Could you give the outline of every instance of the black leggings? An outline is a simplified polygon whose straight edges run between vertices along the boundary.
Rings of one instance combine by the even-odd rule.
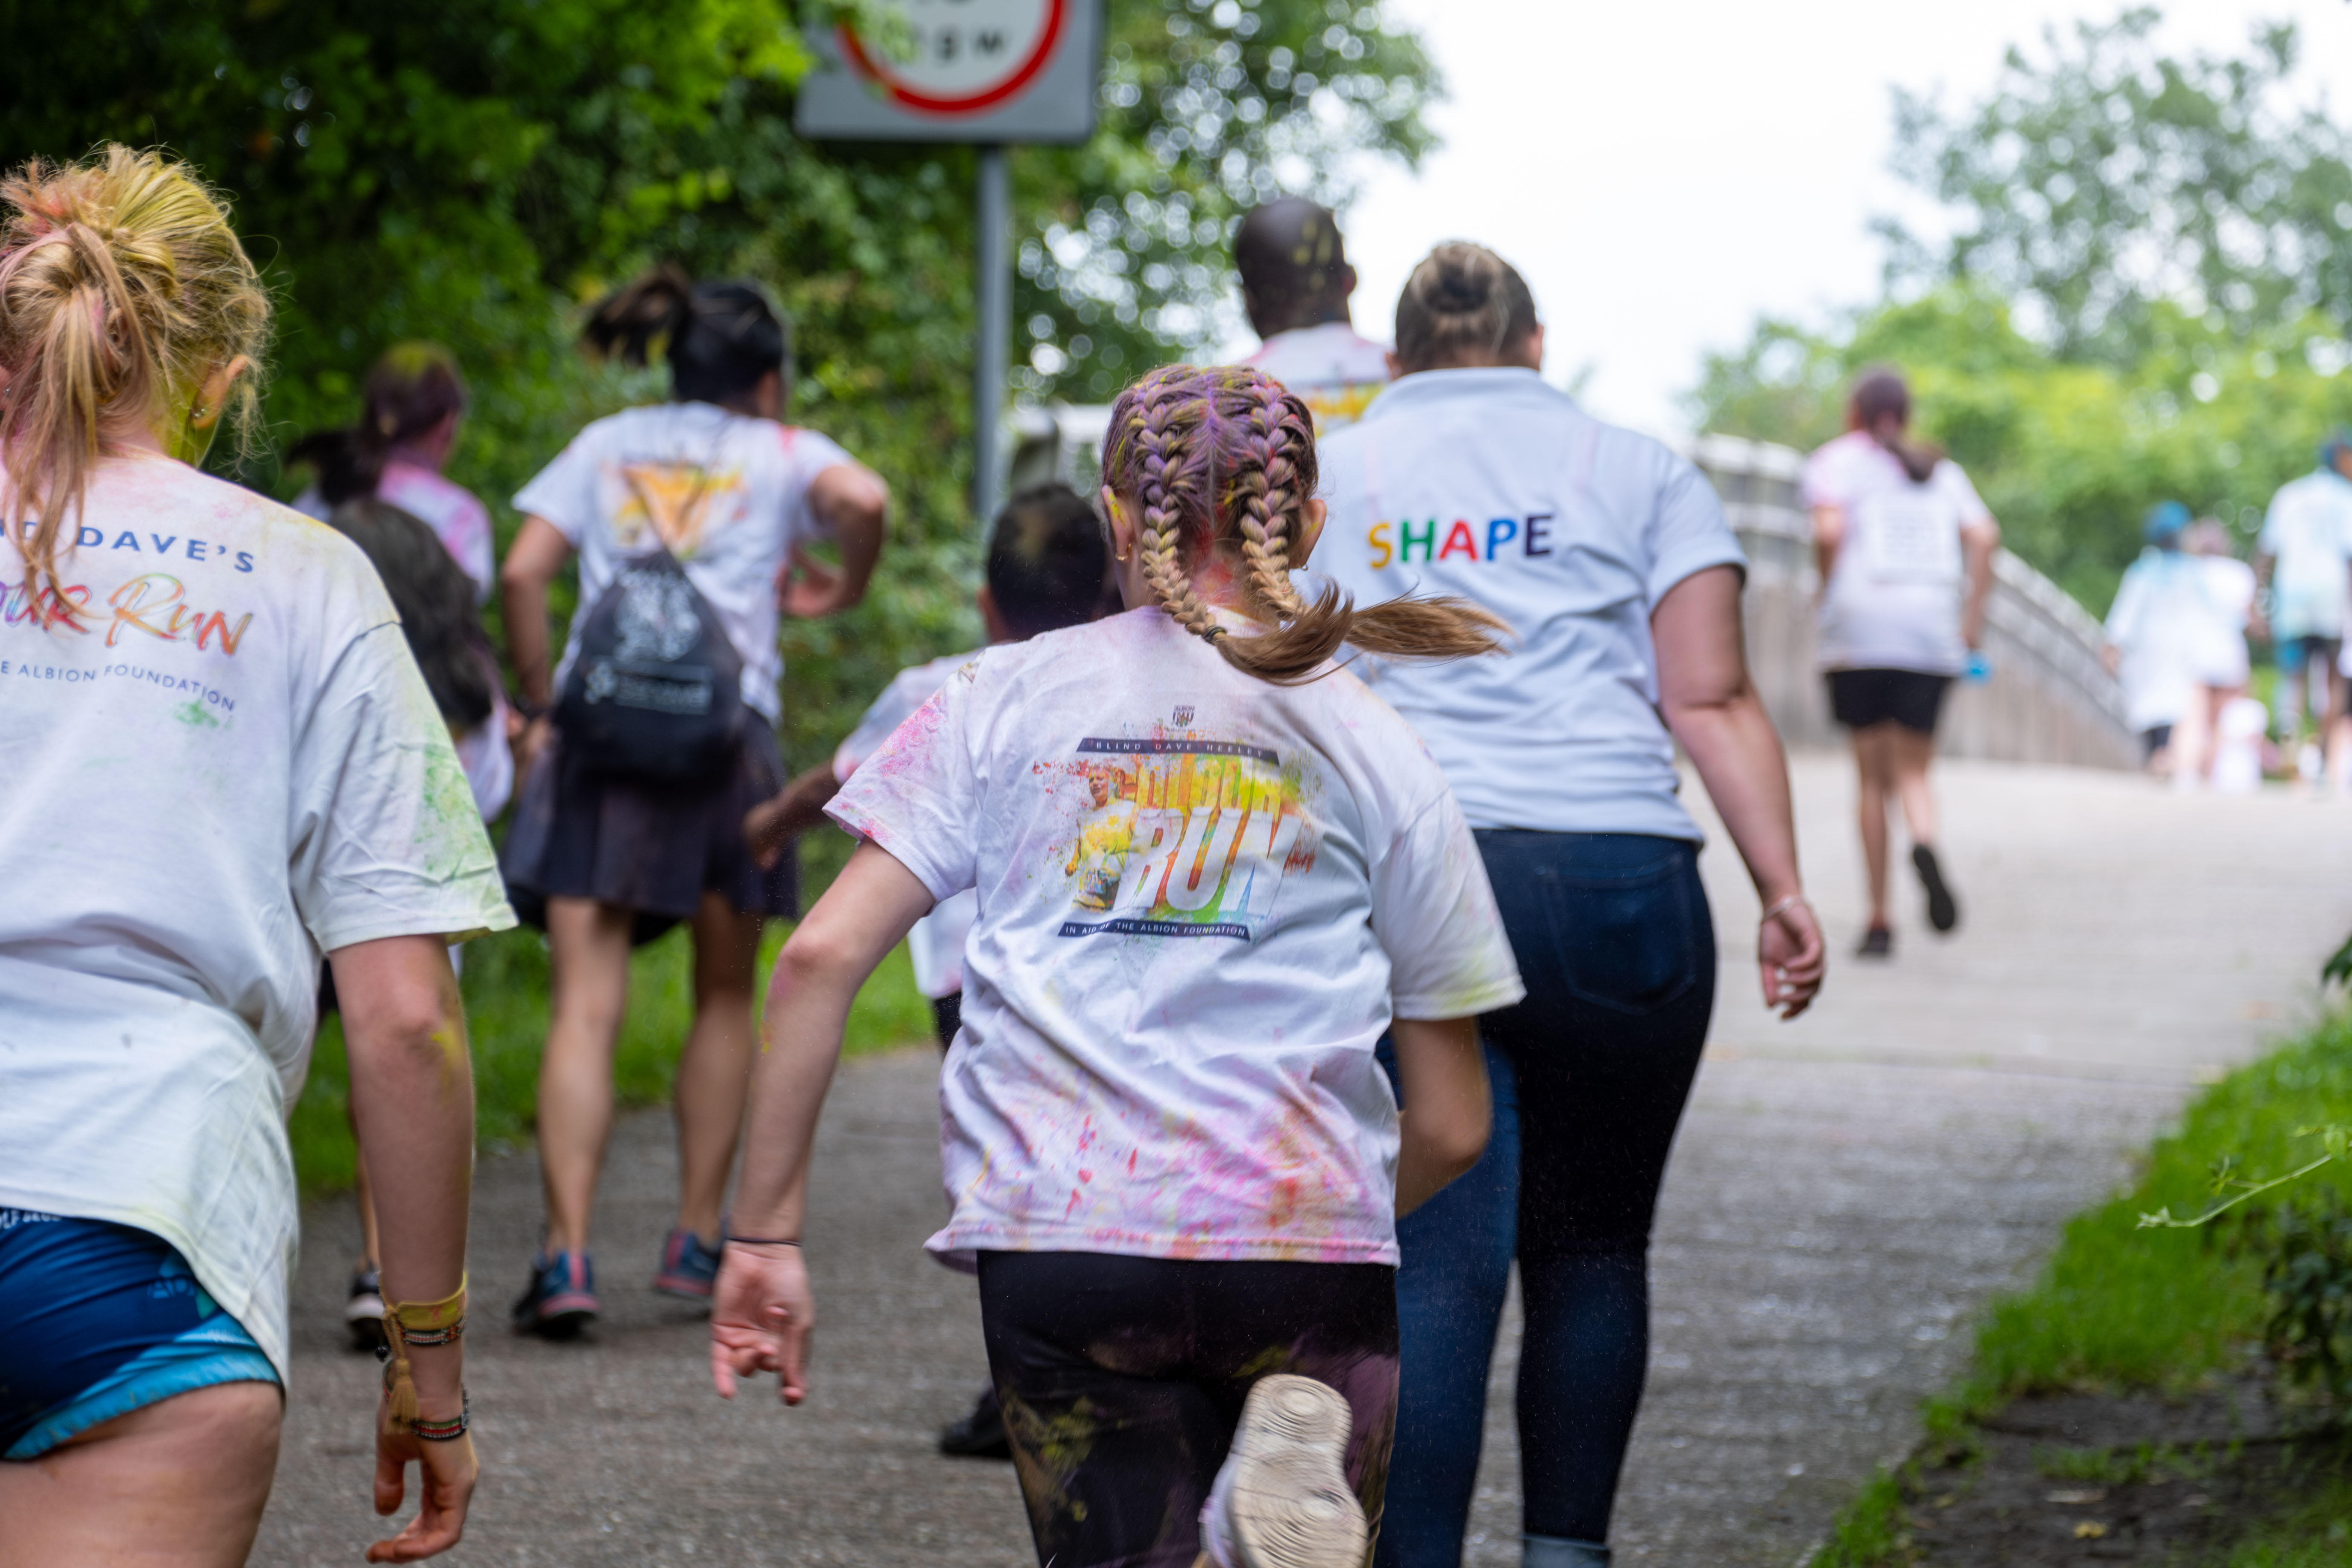
[[[1356,1415],[1345,1470],[1377,1530],[1394,1426],[1399,1343],[1393,1269],[1382,1265],[1178,1260],[1097,1254],[984,1252],[978,1262],[984,1338],[1041,1564],[1057,1568],[1190,1568],[1200,1551],[1199,1514],[1227,1452],[1250,1386],[1261,1376],[1284,1372],[1314,1377],[1346,1395]]]

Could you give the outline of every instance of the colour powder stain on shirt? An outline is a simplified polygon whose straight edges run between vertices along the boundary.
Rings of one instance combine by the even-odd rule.
[[[173,717],[180,722],[194,729],[222,729],[221,721],[207,710],[200,699],[194,699],[170,710]]]

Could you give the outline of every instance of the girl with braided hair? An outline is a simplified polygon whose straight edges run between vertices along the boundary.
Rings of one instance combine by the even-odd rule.
[[[1360,614],[1333,593],[1302,599],[1288,574],[1310,556],[1322,521],[1308,414],[1297,398],[1252,369],[1163,369],[1121,396],[1105,445],[1103,505],[1126,614],[983,650],[857,769],[827,810],[864,843],[783,950],[771,986],[741,1181],[713,1310],[713,1373],[723,1394],[740,1375],[777,1372],[787,1404],[802,1400],[814,1308],[803,1226],[812,1138],[852,996],[877,963],[934,902],[976,888],[979,913],[965,946],[961,1028],[942,1071],[942,1144],[952,1216],[930,1249],[978,1272],[984,1334],[1041,1563],[1237,1568],[1360,1568],[1381,1508],[1396,1392],[1395,1221],[1476,1159],[1487,1127],[1486,1088],[1470,1017],[1522,994],[1482,867],[1451,793],[1412,733],[1331,656],[1344,640],[1401,658],[1467,656],[1491,650],[1490,621],[1452,603],[1405,601]],[[1374,1047],[1388,1032],[1414,1110],[1402,1123]]]

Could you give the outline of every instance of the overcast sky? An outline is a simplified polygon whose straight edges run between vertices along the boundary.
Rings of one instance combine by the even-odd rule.
[[[1400,284],[1433,242],[1460,237],[1490,244],[1527,275],[1549,325],[1548,378],[1564,384],[1590,364],[1589,405],[1604,416],[1667,436],[1685,427],[1675,396],[1696,383],[1703,353],[1739,343],[1759,313],[1813,319],[1874,296],[1882,255],[1866,225],[1913,200],[1888,173],[1891,85],[1940,89],[1948,107],[1972,103],[1990,88],[2008,44],[2037,44],[2044,25],[2114,16],[2117,7],[2004,0],[1930,5],[1814,0],[1766,6],[1748,0],[1652,0],[1638,6],[1581,0],[1391,0],[1392,11],[1422,30],[1449,88],[1431,118],[1445,144],[1416,174],[1374,169],[1345,223],[1349,251],[1359,270],[1358,328],[1386,340]],[[2352,4],[2345,0],[2179,0],[2167,7],[2166,43],[2240,51],[2254,17],[2291,17],[2302,25],[2306,89],[2325,88],[2340,116],[2352,112]]]

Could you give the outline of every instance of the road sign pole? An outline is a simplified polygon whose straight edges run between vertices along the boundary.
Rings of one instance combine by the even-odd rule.
[[[1003,144],[984,144],[978,152],[976,273],[978,320],[974,383],[974,419],[973,510],[985,529],[1003,496],[1002,457],[999,426],[1004,402],[1011,335],[1010,191],[1008,153]]]

